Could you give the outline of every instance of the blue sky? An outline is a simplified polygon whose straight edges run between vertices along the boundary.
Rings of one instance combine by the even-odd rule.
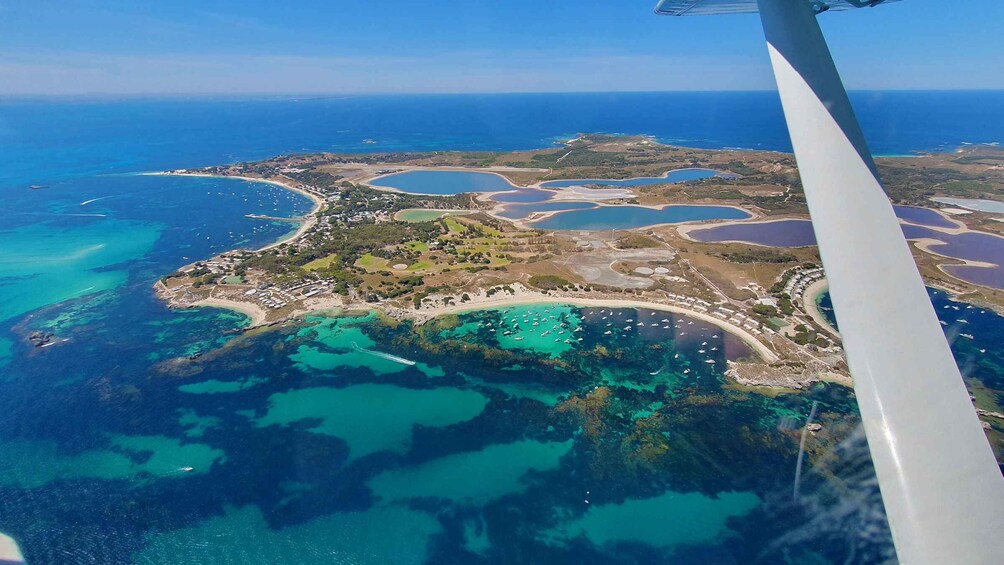
[[[0,94],[165,93],[292,93],[525,92],[643,90],[750,90],[774,88],[757,15],[675,18],[653,16],[654,0],[418,0],[262,1],[221,2],[184,0],[156,2],[26,0],[0,4]],[[1004,89],[1004,3],[999,0],[905,0],[880,8],[823,15],[820,20],[849,89]]]

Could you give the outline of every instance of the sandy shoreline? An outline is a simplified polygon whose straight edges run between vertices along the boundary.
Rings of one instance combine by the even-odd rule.
[[[251,321],[247,328],[252,328],[261,325],[265,322],[267,315],[266,311],[260,306],[253,303],[230,300],[224,298],[208,297],[191,303],[190,307],[212,307],[226,309],[241,313],[249,317]]]
[[[334,309],[380,311],[397,318],[410,319],[422,324],[440,316],[475,311],[527,305],[560,304],[582,307],[623,308],[640,308],[674,313],[704,321],[736,336],[749,346],[767,363],[775,363],[780,357],[764,343],[744,329],[726,321],[704,313],[669,304],[636,300],[592,298],[546,295],[518,287],[516,296],[501,292],[490,298],[478,292],[471,302],[446,306],[425,307],[419,310],[411,308],[400,308],[389,304],[353,303],[343,303],[340,297],[336,299],[328,298],[312,301],[285,318],[291,318]],[[267,310],[254,303],[210,296],[187,303],[175,303],[163,283],[158,281],[155,285],[158,295],[167,301],[170,307],[186,308],[201,307],[211,307],[227,309],[240,312],[252,320],[245,330],[280,321],[267,322]]]
[[[812,320],[829,333],[838,338],[840,337],[837,329],[831,325],[819,308],[816,299],[828,289],[828,282],[825,278],[814,282],[807,287],[803,293],[803,308]]]
[[[503,296],[497,299],[490,298],[476,302],[447,306],[441,306],[414,311],[407,311],[406,315],[413,313],[418,320],[424,321],[444,315],[480,310],[522,305],[551,304],[564,304],[582,307],[631,308],[641,308],[669,312],[683,315],[712,324],[740,338],[760,355],[763,360],[769,363],[776,362],[779,358],[770,348],[744,329],[710,315],[668,304],[633,300],[611,299],[599,299],[533,294],[525,294],[514,297],[500,292]]]

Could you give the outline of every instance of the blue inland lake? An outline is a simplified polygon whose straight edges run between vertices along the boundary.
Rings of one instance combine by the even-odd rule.
[[[814,246],[816,242],[810,221],[798,219],[785,219],[772,221],[732,224],[688,231],[688,236],[698,241],[711,243],[716,242],[736,242],[775,247],[791,247]]]
[[[743,219],[751,217],[748,213],[736,208],[722,206],[670,205],[659,208],[650,208],[639,206],[623,205],[621,206],[603,206],[579,210],[560,212],[532,224],[534,228],[561,230],[594,230],[629,229],[660,224],[719,219]]]
[[[410,171],[383,176],[371,182],[372,186],[391,188],[414,194],[447,195],[476,192],[486,192],[509,191],[518,188],[503,177],[492,173],[460,171],[444,171],[423,170],[419,171]]]
[[[914,224],[926,226],[946,228],[955,228],[959,226],[947,218],[939,212],[932,209],[913,206],[906,206],[898,205],[893,207],[896,214],[900,219]]]
[[[775,92],[224,98],[0,99],[0,187],[4,201],[0,238],[0,530],[17,540],[31,565],[94,563],[194,564],[209,563],[806,563],[887,562],[895,556],[851,390],[827,383],[775,398],[742,390],[723,376],[727,361],[752,355],[741,341],[702,321],[650,310],[578,308],[556,304],[476,311],[440,318],[420,328],[364,313],[314,315],[268,330],[239,335],[245,316],[217,309],[167,310],[151,285],[183,265],[233,248],[257,248],[289,234],[295,225],[247,216],[292,217],[311,210],[309,200],[272,185],[228,179],[140,176],[135,173],[240,162],[299,152],[503,151],[547,147],[586,131],[650,134],[659,141],[701,148],[791,149]],[[856,92],[851,97],[871,146],[878,154],[905,154],[1004,139],[1004,93]],[[1004,382],[1004,319],[988,311],[975,314],[934,294],[942,320],[959,331],[952,347],[974,392],[999,403]],[[550,218],[573,229],[686,221],[742,212],[602,207],[568,211]],[[805,464],[798,502],[790,498],[800,432],[815,401],[823,428]],[[502,178],[452,176],[418,184],[426,192],[513,190]],[[945,244],[962,253],[1001,257],[994,241],[961,237]],[[532,203],[550,199],[551,191],[527,189],[496,195],[499,202]],[[55,346],[35,349],[27,338],[35,330],[55,334]],[[414,360],[409,366],[362,352],[357,347]]]
[[[722,174],[713,170],[692,168],[669,171],[661,177],[637,177],[617,180],[611,179],[569,179],[543,182],[539,185],[544,188],[562,188],[574,186],[585,186],[594,185],[624,187],[645,186],[711,178]]]
[[[521,188],[514,191],[495,194],[491,196],[491,200],[499,202],[510,203],[528,203],[543,202],[552,199],[554,195],[553,191],[530,188]]]
[[[901,224],[906,239],[932,239],[938,241],[928,249],[950,259],[962,259],[988,263],[993,266],[948,265],[943,268],[952,275],[972,283],[1004,290],[1004,238],[992,234],[980,232],[969,232],[958,234],[945,233],[914,224]],[[817,244],[809,220],[788,219],[776,221],[719,226],[688,232],[691,238],[704,242],[721,242],[730,241],[775,247],[794,247],[809,246]],[[910,209],[911,219],[923,219],[933,225],[945,219],[938,213],[917,215]],[[902,215],[904,207],[897,207],[897,212]],[[957,227],[953,224],[946,227]]]
[[[544,212],[572,210],[589,209],[597,207],[597,204],[590,202],[566,201],[559,201],[555,202],[549,202],[525,204],[508,204],[498,215],[505,218],[514,219],[524,219],[535,213]]]

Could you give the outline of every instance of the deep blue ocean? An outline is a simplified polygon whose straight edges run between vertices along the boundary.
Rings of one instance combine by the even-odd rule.
[[[18,539],[30,563],[435,562],[747,562],[840,562],[889,556],[889,538],[875,488],[864,488],[871,471],[860,436],[848,427],[835,464],[806,479],[807,502],[791,502],[792,435],[817,400],[828,426],[855,419],[850,394],[829,386],[773,399],[725,388],[716,366],[697,359],[703,344],[682,338],[606,336],[590,312],[561,311],[587,329],[586,344],[614,354],[601,364],[588,352],[518,351],[520,372],[506,371],[434,345],[497,320],[474,316],[416,346],[405,333],[369,320],[318,319],[256,337],[233,339],[244,317],[219,310],[168,311],[152,294],[152,283],[186,263],[237,247],[257,247],[287,234],[290,225],[246,217],[299,215],[311,207],[306,199],[273,186],[236,180],[140,176],[136,173],[261,159],[282,153],[318,151],[510,150],[547,147],[581,132],[647,134],[667,143],[706,148],[791,150],[775,93],[646,93],[209,99],[0,99],[0,468],[0,530]],[[1004,92],[860,92],[851,94],[873,152],[907,154],[1004,141]],[[1000,389],[1001,344],[984,335],[1003,336],[1004,320],[987,312],[972,333],[990,354],[967,352],[987,386]],[[348,338],[422,361],[418,367],[400,371],[362,361],[345,345]],[[56,334],[59,344],[36,350],[25,338],[36,329]],[[331,393],[353,413],[340,419],[316,404]],[[492,474],[491,488],[463,481],[478,472]],[[374,394],[395,400],[391,407],[367,405]],[[719,355],[742,355],[739,345],[722,343]],[[850,492],[856,499],[852,511],[837,503]],[[832,477],[854,482],[836,489]],[[831,525],[813,519],[829,511]],[[669,521],[675,528],[641,527]],[[457,411],[458,401],[478,412]]]

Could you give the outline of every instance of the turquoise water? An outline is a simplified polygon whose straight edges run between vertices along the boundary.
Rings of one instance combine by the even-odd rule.
[[[129,355],[107,358],[100,349],[53,348],[22,363],[26,381],[49,391],[31,403],[0,397],[6,415],[0,462],[7,471],[0,483],[0,495],[16,504],[0,506],[0,519],[36,562],[72,561],[204,563],[209,562],[440,562],[465,554],[496,562],[512,562],[514,553],[538,563],[562,556],[574,561],[669,561],[699,563],[706,552],[726,552],[743,562],[761,550],[761,536],[777,536],[795,525],[793,510],[766,502],[789,489],[798,435],[784,432],[818,399],[828,418],[853,419],[853,401],[839,388],[820,387],[803,395],[772,399],[729,390],[722,375],[726,362],[752,354],[741,341],[706,323],[663,312],[545,304],[479,311],[435,320],[422,328],[385,323],[375,315],[312,316],[295,325],[230,340],[223,350],[193,360],[175,352],[194,337],[169,333],[182,327],[167,320],[142,331],[170,332],[144,349],[158,351],[161,362],[121,364]],[[83,386],[46,384],[51,367],[86,364],[112,376]],[[839,539],[868,517],[857,513],[820,534],[830,549],[796,549],[795,555],[840,555],[848,549]],[[418,361],[393,372],[349,356],[353,344]],[[829,481],[810,473],[804,491],[828,498]],[[303,361],[303,348],[344,355],[318,364]],[[113,339],[99,319],[83,325],[98,341]],[[23,437],[42,426],[73,442]],[[104,513],[108,505],[129,504],[130,512]],[[48,526],[65,523],[72,535]],[[74,363],[57,363],[72,353]],[[709,456],[717,471],[708,474]]]
[[[127,272],[113,267],[148,252],[159,237],[163,228],[155,224],[125,221],[103,218],[81,218],[54,225],[45,223],[32,224],[0,232],[0,320],[6,320],[43,306],[115,288],[127,280]]]
[[[168,561],[173,564],[198,565],[209,563],[294,563],[306,565],[340,563],[373,563],[420,564],[425,562],[430,538],[441,533],[442,529],[434,516],[402,506],[380,507],[364,511],[341,512],[319,517],[278,531],[272,528],[260,509],[252,505],[238,508],[228,507],[219,515],[193,526],[165,533],[155,538],[135,557],[138,563],[160,563]]]
[[[565,230],[591,230],[628,229],[668,223],[678,223],[703,220],[724,219],[745,219],[751,217],[748,213],[739,209],[725,206],[670,205],[659,208],[650,208],[638,206],[624,205],[620,206],[602,206],[594,208],[561,212],[531,224],[534,228]]]
[[[727,522],[729,518],[744,515],[762,502],[752,493],[722,493],[715,499],[696,493],[683,494],[671,492],[657,497],[645,499],[629,499],[623,502],[603,505],[591,505],[588,510],[581,518],[561,525],[545,535],[568,539],[580,534],[599,546],[615,547],[617,543],[639,542],[664,547],[707,543],[728,533]]]
[[[713,170],[692,168],[669,171],[660,177],[636,177],[625,179],[571,179],[543,182],[540,186],[546,188],[561,188],[565,187],[594,185],[624,187],[644,186],[704,179],[720,175],[721,173]]]
[[[342,389],[320,388],[309,388],[272,395],[268,400],[269,411],[256,423],[260,426],[282,425],[307,421],[317,425],[307,423],[304,427],[318,433],[339,437],[346,441],[351,459],[383,451],[407,452],[408,442],[414,426],[446,426],[470,420],[479,414],[487,403],[487,399],[477,393],[448,387],[416,391],[391,385],[361,384]]]
[[[501,176],[493,173],[458,171],[410,171],[383,176],[371,182],[372,186],[393,188],[404,192],[416,194],[452,195],[463,193],[474,192],[492,192],[513,190],[517,188]]]

